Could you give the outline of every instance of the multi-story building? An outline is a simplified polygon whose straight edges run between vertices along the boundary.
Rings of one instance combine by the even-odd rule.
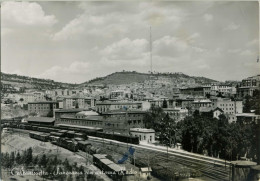
[[[228,84],[220,84],[218,87],[218,93],[219,93],[223,96],[231,95],[232,91],[232,86],[231,86]]]
[[[77,90],[61,89],[57,89],[55,90],[46,90],[45,93],[47,96],[52,98],[53,99],[57,98],[55,97],[64,96],[69,96],[83,94],[83,91],[81,90]]]
[[[191,109],[193,101],[194,101],[194,98],[177,98],[176,101],[176,106],[179,107],[184,108]]]
[[[145,111],[137,110],[127,110],[129,111],[121,110],[112,110],[114,111],[110,111],[102,113],[102,114],[104,118],[104,131],[109,132],[115,132],[128,134],[130,128],[144,128],[145,124],[144,122],[144,118],[146,113]]]
[[[233,114],[242,113],[243,109],[243,106],[242,101],[232,101],[231,99],[223,98],[212,98],[211,101],[212,101],[212,105],[213,109],[216,109],[217,107],[224,111],[224,114]]]
[[[57,123],[60,123],[60,120],[61,116],[70,117],[75,117],[76,114],[82,111],[84,111],[84,109],[57,109],[55,110],[54,111],[55,122]]]
[[[237,89],[237,93],[238,97],[242,98],[246,96],[247,95],[252,96],[254,91],[256,90],[260,90],[260,75],[256,75],[258,76],[248,77],[247,79],[243,79],[241,83]]]
[[[204,86],[200,87],[186,88],[180,89],[180,93],[185,95],[189,95],[197,97],[199,96],[206,97],[206,95],[210,95],[211,91],[211,87],[209,86]]]
[[[188,109],[179,107],[174,107],[176,108],[163,108],[163,110],[167,115],[168,113],[169,117],[173,119],[177,122],[181,121],[182,120],[186,117],[188,116]]]
[[[192,111],[198,110],[200,112],[208,112],[212,110],[213,109],[212,104],[212,102],[208,99],[202,99],[198,100],[194,100],[192,103]]]
[[[114,90],[116,91],[111,91],[110,95],[110,99],[121,98],[125,98],[126,97],[130,98],[131,92],[130,91],[120,90]]]
[[[72,96],[68,97],[64,97],[63,100],[63,107],[64,109],[79,108],[87,108],[94,107],[95,105],[95,100],[94,98],[78,96]]]
[[[235,122],[236,120],[236,114],[241,114],[243,110],[243,105],[242,101],[234,100],[233,102],[231,99],[225,98],[211,98],[212,104],[213,109],[217,111],[216,114],[219,114],[220,112],[216,110],[219,109],[222,111],[221,114],[224,114],[227,118],[229,122]]]
[[[102,116],[95,112],[91,110],[87,110],[89,111],[73,112],[68,112],[71,114],[66,114],[60,115],[56,124],[58,126],[67,127],[71,127],[82,128],[90,130],[102,130],[103,126],[103,116]],[[57,115],[57,112],[56,113]]]
[[[58,108],[58,103],[53,101],[43,101],[39,102],[29,102],[28,105],[28,113],[31,114],[29,113],[34,113],[40,116],[44,116],[53,115],[53,110]]]
[[[137,109],[142,110],[142,102],[117,102],[106,101],[102,102],[97,102],[96,105],[96,111],[100,113],[106,112],[108,111],[124,109],[125,110],[135,110]]]

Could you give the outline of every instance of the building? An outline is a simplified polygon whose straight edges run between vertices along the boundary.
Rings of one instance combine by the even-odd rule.
[[[120,90],[114,90],[116,91],[111,91],[110,95],[110,99],[123,98],[128,97],[126,98],[130,98],[131,94],[130,91]]]
[[[130,135],[134,136],[139,137],[139,140],[142,144],[142,142],[145,143],[154,143],[155,141],[155,131],[153,129],[139,128],[131,128],[130,131]]]
[[[217,107],[217,108],[213,110],[213,116],[214,118],[219,119],[219,116],[225,113],[224,112],[222,109],[221,109]]]
[[[210,95],[211,91],[211,87],[209,86],[204,86],[200,87],[186,88],[180,89],[180,93],[185,95],[189,95],[197,97],[201,96],[203,97],[207,97],[205,96]]]
[[[233,114],[242,113],[243,109],[243,105],[242,101],[236,100],[232,101],[231,99],[225,98],[212,98],[211,101],[212,101],[212,105],[213,109],[216,109],[217,107],[223,110],[224,112],[224,114]]]
[[[247,95],[252,96],[254,91],[256,90],[260,90],[260,75],[256,75],[258,76],[248,77],[247,79],[243,79],[241,83],[237,89],[237,96],[241,98],[245,97]]]
[[[73,112],[75,113],[72,115],[65,114],[61,115],[56,125],[58,126],[67,127],[73,127],[86,129],[91,130],[102,130],[103,124],[103,117],[97,113],[91,110],[87,110],[89,111],[82,111],[77,113]]]
[[[82,111],[87,110],[85,109],[58,109],[54,110],[54,116],[57,124],[61,123],[60,122],[60,119],[62,116],[67,117],[76,117],[76,114]]]
[[[194,100],[192,103],[192,111],[195,112],[193,111],[198,110],[200,112],[208,112],[212,110],[213,109],[212,106],[212,102],[208,99],[203,99],[199,100]]]
[[[177,98],[176,101],[176,106],[179,107],[184,108],[191,109],[192,105],[193,101],[194,103],[194,98],[183,98],[185,99],[181,98]]]
[[[173,119],[177,122],[178,122],[185,119],[186,116],[187,118],[188,114],[188,109],[179,107],[174,107],[176,108],[163,108],[163,110],[167,115],[168,113],[169,117]]]
[[[256,123],[256,121],[260,119],[260,115],[255,115],[255,113],[239,113],[241,114],[236,114],[236,121],[241,124],[249,124]]]
[[[95,107],[95,99],[90,97],[76,96],[72,96],[68,97],[63,97],[63,107],[64,109],[79,108],[86,108]]]
[[[145,124],[144,122],[144,118],[146,113],[145,111],[137,110],[112,110],[114,111],[109,111],[102,113],[102,115],[104,118],[104,126],[103,128],[105,132],[112,132],[123,133],[128,134],[130,128],[144,128]]]
[[[135,110],[137,109],[142,110],[142,102],[117,102],[106,101],[102,102],[97,102],[96,105],[96,111],[100,113],[106,112],[109,111],[124,109],[127,110]]]
[[[25,120],[30,124],[45,125],[54,126],[55,122],[55,118],[45,117],[30,117]]]
[[[52,118],[53,114],[53,110],[59,108],[58,105],[58,103],[54,101],[41,101],[39,102],[29,102],[28,105],[28,113],[31,114],[36,114],[40,116],[51,116]]]
[[[144,168],[140,168],[140,173],[139,171],[140,175],[140,178],[146,180],[147,180],[147,177],[150,176],[151,176],[152,168],[150,167],[142,167]]]

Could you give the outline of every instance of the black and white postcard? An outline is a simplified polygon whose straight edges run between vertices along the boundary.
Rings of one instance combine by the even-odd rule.
[[[2,1],[1,6],[1,135],[0,180],[7,181],[139,181],[260,181],[260,79],[259,46],[259,2],[255,1],[130,1]]]

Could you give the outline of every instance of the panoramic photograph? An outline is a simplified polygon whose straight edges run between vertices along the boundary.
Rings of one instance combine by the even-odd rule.
[[[260,181],[260,74],[259,51],[259,2],[255,1],[134,1],[6,1],[1,3],[1,131],[0,180],[9,181],[141,181]]]

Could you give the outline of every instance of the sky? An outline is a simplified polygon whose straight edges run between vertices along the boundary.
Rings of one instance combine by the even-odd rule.
[[[259,2],[205,2],[197,2],[145,1],[139,2],[135,1],[119,2],[121,1],[93,2],[10,2],[2,2],[1,13],[1,72],[42,78],[71,83],[81,83],[97,77],[105,76],[114,72],[124,71],[134,71],[148,73],[151,63],[150,52],[152,52],[153,72],[181,72],[193,76],[203,76],[220,81],[231,80],[238,80],[259,74],[260,62],[256,63],[259,52]],[[152,51],[150,51],[150,41],[152,45]],[[150,26],[151,28],[151,42],[150,39]]]

